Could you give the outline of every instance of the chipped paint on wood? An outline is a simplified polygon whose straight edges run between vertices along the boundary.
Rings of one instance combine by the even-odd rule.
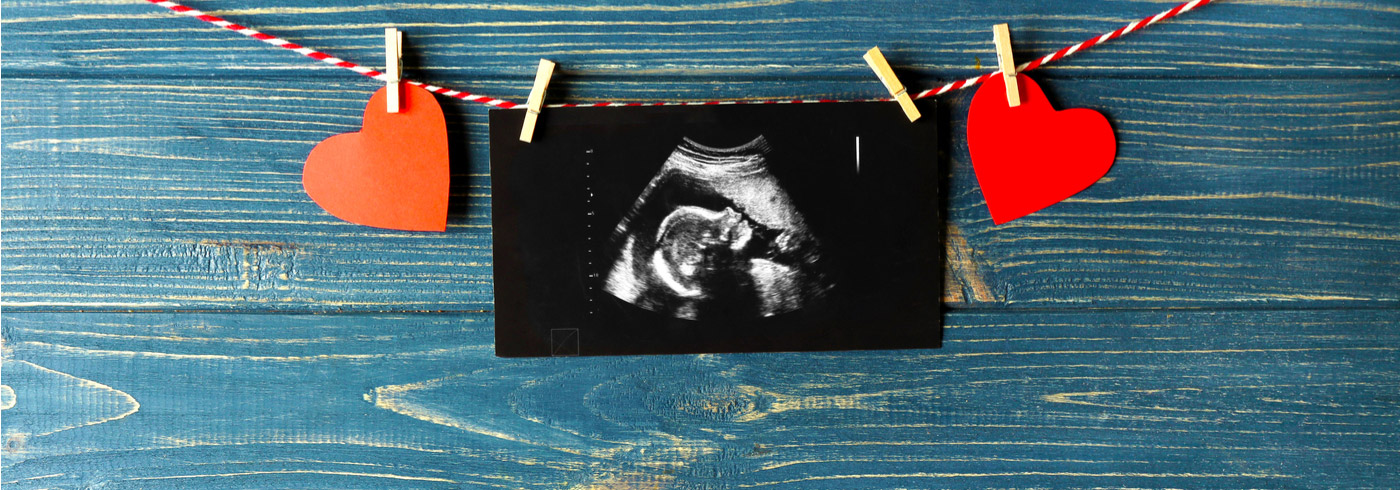
[[[0,319],[16,360],[7,361],[5,382],[15,387],[19,403],[5,411],[5,431],[50,433],[8,438],[4,484],[18,488],[124,484],[154,489],[201,485],[275,486],[279,482],[333,482],[343,487],[416,488],[434,485],[527,488],[747,488],[840,482],[842,488],[941,487],[1080,488],[1087,479],[1105,487],[1225,488],[1290,486],[1295,481],[1329,481],[1341,486],[1388,486],[1395,481],[1399,409],[1393,394],[1400,381],[1398,312],[1377,310],[950,312],[946,347],[936,350],[504,360],[492,355],[493,330],[489,313],[437,314],[8,313]],[[40,420],[17,417],[29,392],[85,407],[102,406],[98,398],[29,382],[11,362],[50,366],[141,400],[140,410],[119,418],[66,411],[68,430],[41,429]],[[107,352],[147,352],[139,356],[89,354],[99,346]],[[90,469],[92,458],[101,458],[103,471]]]

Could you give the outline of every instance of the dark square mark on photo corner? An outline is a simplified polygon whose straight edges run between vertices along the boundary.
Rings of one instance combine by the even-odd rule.
[[[579,356],[579,333],[578,329],[571,328],[569,329],[551,329],[550,333],[551,341],[551,356]]]

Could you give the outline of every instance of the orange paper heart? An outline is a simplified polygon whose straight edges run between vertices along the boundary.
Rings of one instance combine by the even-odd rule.
[[[419,87],[403,84],[400,113],[388,113],[386,109],[386,90],[382,88],[373,94],[365,110],[361,132],[338,134],[319,143],[308,156],[303,172],[303,185],[308,195],[327,212],[345,221],[373,227],[412,231],[445,231],[450,179],[450,168],[445,121],[442,111],[433,94]]]

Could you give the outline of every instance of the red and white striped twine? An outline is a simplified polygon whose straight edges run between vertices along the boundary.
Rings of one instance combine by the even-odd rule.
[[[1191,0],[1166,11],[1128,24],[1118,29],[1062,49],[1018,66],[1016,68],[1017,73],[1034,69],[1065,57],[1077,52],[1084,50],[1163,20],[1167,19],[1209,3],[1214,0]],[[936,89],[930,89],[920,92],[913,97],[916,99],[938,95],[951,91],[969,87],[983,82],[1002,73],[999,69],[998,71],[956,82],[948,83]]]
[[[267,43],[294,51],[308,57],[376,79],[387,82],[387,74],[287,41],[168,0],[146,0],[177,13],[195,18]],[[1164,12],[1128,24],[1118,29],[1062,49],[1018,66],[1017,72],[1031,70],[1153,24],[1210,3],[1214,0],[1190,0]],[[625,107],[646,106],[767,104],[843,102],[839,100],[823,99],[808,100],[796,99],[792,100],[749,101],[635,102],[615,102],[551,104],[546,107]],[[513,108],[521,105],[510,101],[410,80],[402,80],[406,83],[421,87],[434,93],[502,108]],[[936,88],[919,92],[912,97],[918,99],[939,95],[978,84],[1002,73],[995,71],[964,80],[948,83]],[[864,100],[892,100],[888,98],[863,99]]]
[[[382,72],[365,67],[291,42],[226,20],[171,1],[147,0],[149,2],[166,8],[177,13],[195,18],[267,43],[294,51],[308,57],[376,79],[388,82],[388,76]],[[421,87],[434,93],[456,98],[490,105],[503,108],[512,108],[520,105],[511,101],[484,96],[410,80],[402,80],[406,83]]]

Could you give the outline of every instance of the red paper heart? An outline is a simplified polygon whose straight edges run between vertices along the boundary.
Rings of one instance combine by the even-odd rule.
[[[338,134],[319,143],[308,156],[303,172],[303,185],[308,195],[327,212],[345,221],[373,227],[413,231],[445,231],[450,178],[448,146],[444,116],[433,94],[419,87],[403,84],[399,113],[388,113],[386,107],[386,89],[381,89],[373,94],[365,110],[361,132]]]
[[[975,173],[994,223],[1002,224],[1040,210],[1082,191],[1107,173],[1115,158],[1116,142],[1113,131],[1105,117],[1096,111],[1080,108],[1055,111],[1035,82],[1021,73],[1017,78],[1022,103],[1016,108],[1009,107],[1003,77],[995,76],[983,83],[971,100],[967,124],[967,141]]]

